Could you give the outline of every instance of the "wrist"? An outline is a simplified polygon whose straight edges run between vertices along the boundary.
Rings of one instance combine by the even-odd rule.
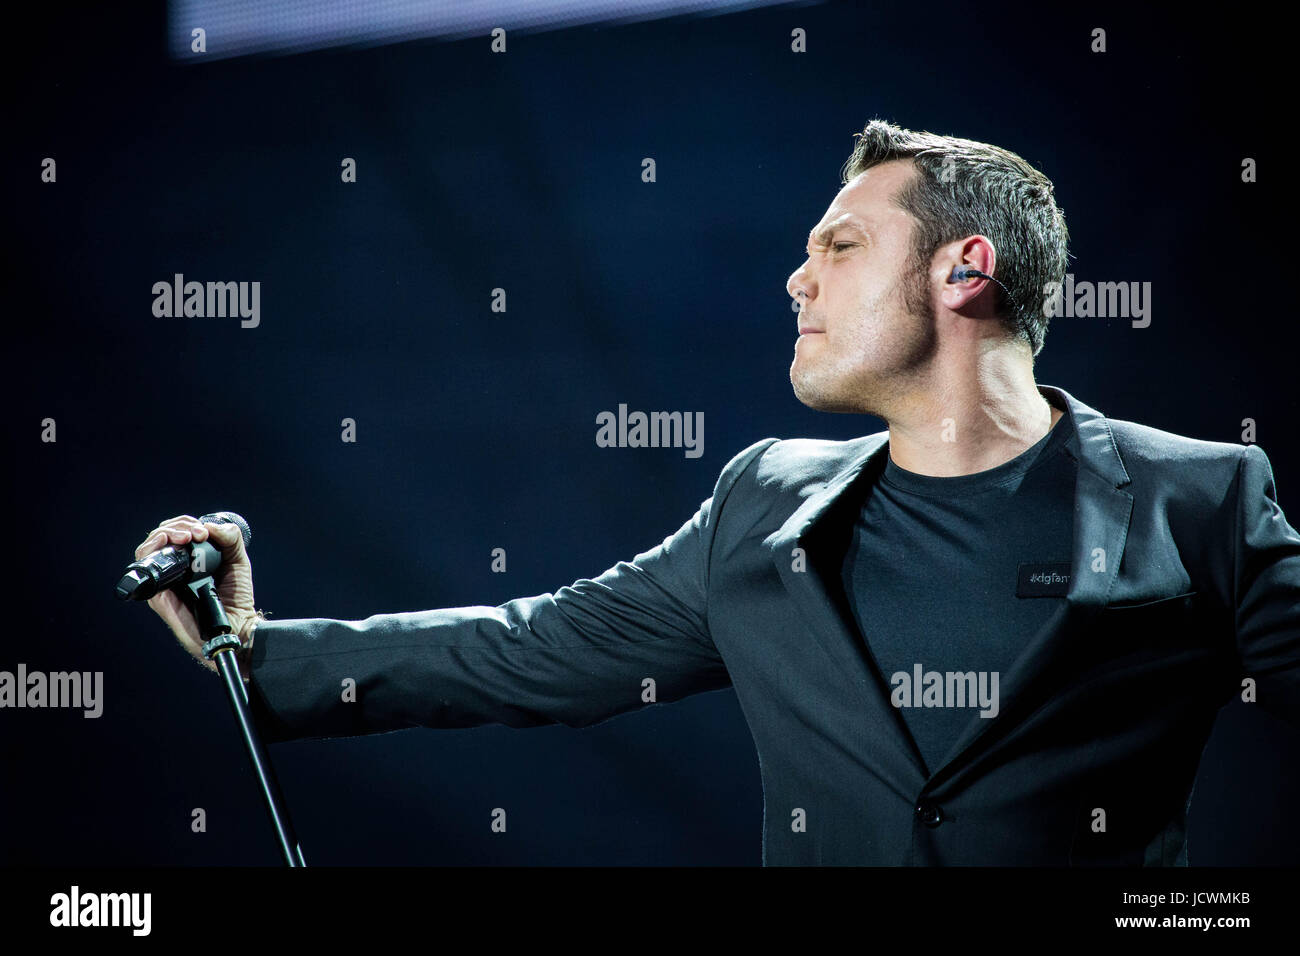
[[[237,655],[241,676],[246,684],[251,680],[251,670],[252,650],[257,626],[267,619],[262,611],[258,610],[242,623],[237,634],[241,645]]]
[[[253,638],[253,633],[258,625],[267,619],[262,611],[256,610],[242,622],[237,633],[243,649],[247,649],[251,647]]]

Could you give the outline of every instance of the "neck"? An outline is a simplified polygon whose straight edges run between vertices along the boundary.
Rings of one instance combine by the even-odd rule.
[[[942,369],[937,361],[920,379],[897,391],[891,407],[884,416],[889,432],[889,456],[898,467],[926,476],[955,477],[987,470],[1009,461],[1043,438],[1063,414],[1039,393],[1032,374],[1032,359],[1026,359],[1026,349],[1001,346],[984,349],[955,368]]]

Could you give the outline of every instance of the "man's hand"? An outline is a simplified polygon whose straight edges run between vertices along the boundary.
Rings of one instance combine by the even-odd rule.
[[[204,524],[192,516],[184,515],[161,522],[135,550],[137,561],[169,545],[179,546],[208,539],[221,553],[222,560],[216,576],[217,592],[235,634],[247,647],[250,627],[259,618],[255,609],[251,568],[240,531],[235,524]],[[166,589],[146,602],[163,620],[185,649],[209,669],[216,672],[216,665],[202,656],[203,641],[196,617],[176,593]],[[249,651],[239,651],[241,674],[248,681]]]

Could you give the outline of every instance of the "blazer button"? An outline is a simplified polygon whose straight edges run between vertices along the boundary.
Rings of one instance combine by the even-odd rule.
[[[939,826],[943,818],[942,812],[939,806],[935,804],[927,802],[920,802],[915,809],[917,815],[926,826],[932,828]]]

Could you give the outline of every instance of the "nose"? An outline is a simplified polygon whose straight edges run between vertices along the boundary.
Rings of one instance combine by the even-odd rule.
[[[815,297],[816,290],[814,282],[807,269],[807,261],[789,276],[786,286],[787,292],[793,299],[811,299]]]

